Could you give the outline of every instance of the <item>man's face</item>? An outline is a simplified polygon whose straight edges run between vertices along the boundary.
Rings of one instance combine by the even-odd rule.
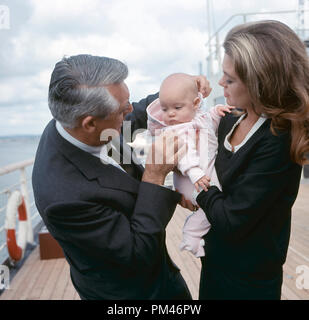
[[[120,103],[119,109],[112,113],[106,118],[97,120],[97,128],[100,133],[107,129],[112,129],[116,131],[120,134],[122,125],[124,119],[127,114],[133,111],[133,107],[129,101],[129,91],[127,85],[123,82],[117,84],[113,84],[106,87],[110,94]]]

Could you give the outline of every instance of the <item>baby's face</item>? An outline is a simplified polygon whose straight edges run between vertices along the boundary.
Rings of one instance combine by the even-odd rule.
[[[167,101],[160,99],[161,109],[163,112],[163,121],[168,125],[172,125],[189,122],[194,118],[196,111],[193,101],[191,101],[188,99],[179,101],[170,99]]]
[[[199,107],[200,100],[198,97],[198,92],[196,84],[194,80],[188,75],[179,73],[168,76],[162,83],[160,89],[159,97],[160,101],[161,109],[163,113],[163,121],[168,125],[172,125],[189,122],[195,117],[196,112]]]

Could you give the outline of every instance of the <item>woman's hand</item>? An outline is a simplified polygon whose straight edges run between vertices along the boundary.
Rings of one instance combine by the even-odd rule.
[[[200,76],[192,76],[197,84],[198,90],[203,96],[205,99],[211,93],[212,87],[211,89],[210,84],[206,77],[202,75],[198,75]]]
[[[175,168],[178,163],[179,159],[183,157],[186,151],[186,146],[182,140],[173,131],[168,133],[164,133],[156,138],[150,149],[146,162],[145,169],[143,176],[142,181],[156,184],[163,185],[167,174]]]

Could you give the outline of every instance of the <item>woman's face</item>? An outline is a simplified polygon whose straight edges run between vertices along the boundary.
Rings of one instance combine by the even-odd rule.
[[[228,105],[237,107],[238,108],[246,110],[252,105],[248,90],[244,83],[240,79],[236,73],[234,68],[234,64],[231,58],[226,54],[225,55],[223,61],[222,67],[223,71],[223,76],[218,83],[224,88],[224,96]]]

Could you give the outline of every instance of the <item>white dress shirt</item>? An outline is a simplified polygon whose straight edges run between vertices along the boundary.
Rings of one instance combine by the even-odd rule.
[[[117,152],[112,144],[106,144],[102,146],[91,146],[84,143],[78,140],[69,134],[62,126],[57,120],[56,123],[56,128],[58,132],[63,138],[69,142],[82,150],[91,154],[99,158],[103,163],[107,163],[112,165],[116,167],[125,172],[126,172],[114,159],[108,156],[108,150],[107,148],[108,146],[113,148],[115,152]]]
[[[246,114],[243,114],[233,126],[229,133],[226,136],[224,142],[224,147],[229,151],[234,153],[238,151],[251,137],[261,126],[267,119],[264,115],[261,115],[254,125],[252,127],[246,136],[240,144],[236,146],[234,146],[234,151],[233,148],[229,141],[235,129],[240,122],[245,118]]]

